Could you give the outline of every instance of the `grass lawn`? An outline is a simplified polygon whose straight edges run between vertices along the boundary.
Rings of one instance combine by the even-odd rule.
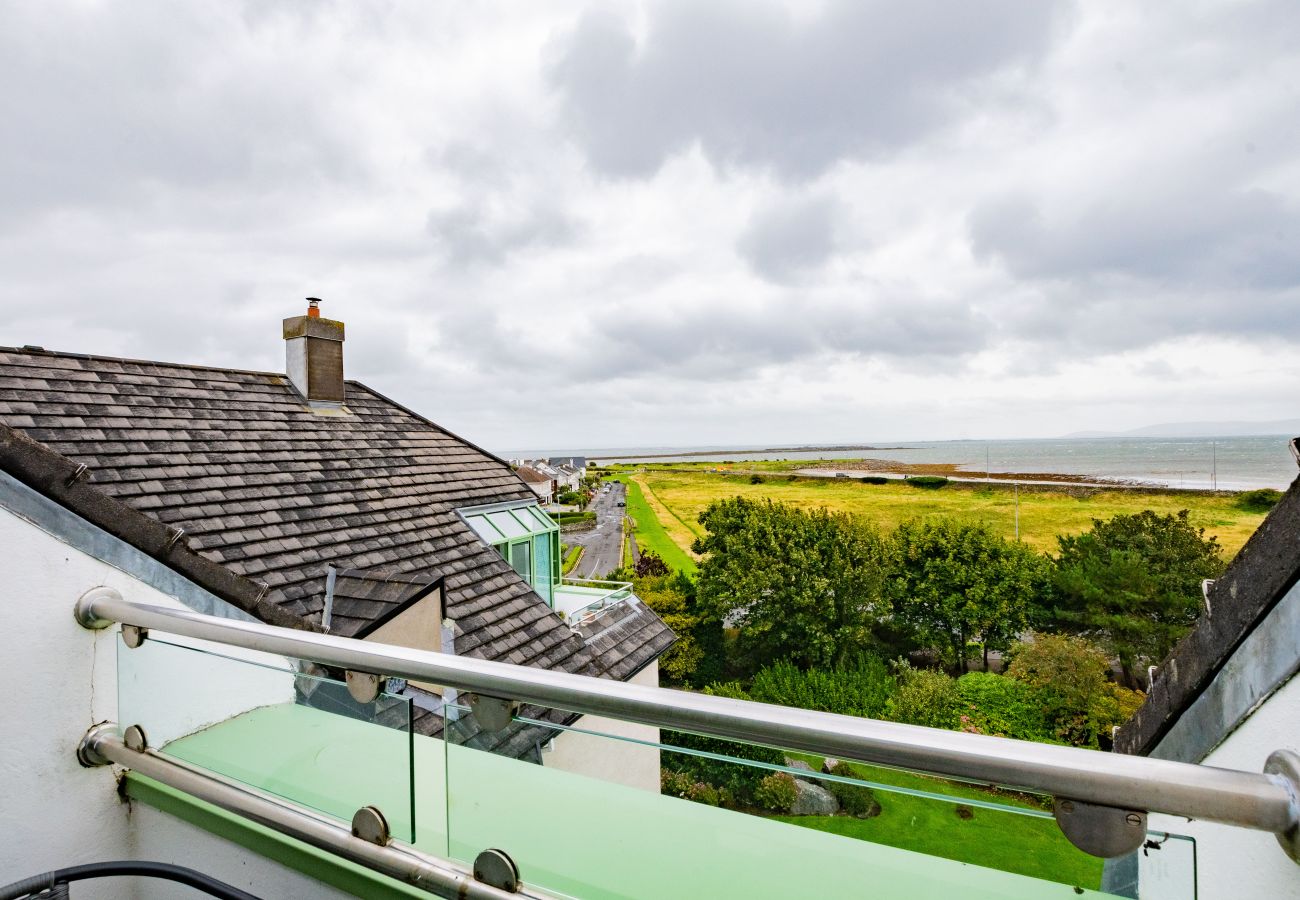
[[[845,816],[780,816],[779,820],[804,827],[1090,889],[1098,888],[1104,862],[1073,848],[1052,819],[969,806],[970,818],[959,818],[957,804],[874,788],[882,813],[868,820]],[[852,763],[857,775],[865,781],[1015,807],[1041,809],[1022,797],[892,769]],[[794,754],[820,770],[820,757]]]
[[[689,550],[690,540],[685,540],[685,549],[671,537],[650,505],[642,491],[639,478],[624,475],[612,480],[621,481],[626,487],[626,513],[636,522],[634,533],[638,549],[653,551],[663,558],[669,567],[693,576],[699,568]]]
[[[924,490],[898,482],[875,486],[848,479],[796,478],[769,473],[762,484],[750,484],[749,475],[730,475],[698,471],[650,467],[639,473],[623,472],[617,477],[629,486],[629,511],[637,518],[638,541],[645,532],[647,546],[664,556],[670,566],[679,567],[656,545],[666,539],[685,549],[694,537],[691,524],[713,500],[731,497],[768,498],[806,508],[822,507],[865,515],[887,530],[910,518],[953,516],[985,522],[1007,538],[1015,535],[1016,497],[1009,484],[952,484],[937,490]],[[1085,532],[1093,519],[1150,509],[1169,514],[1187,508],[1194,525],[1217,537],[1230,559],[1264,519],[1264,515],[1238,509],[1233,495],[1171,491],[1118,489],[1050,489],[1021,487],[1019,494],[1020,538],[1038,550],[1055,551],[1057,535]],[[639,489],[642,484],[669,515],[668,527],[643,521],[652,510]],[[687,571],[695,572],[694,560]]]
[[[562,567],[562,574],[567,574],[573,570],[580,560],[585,548],[581,545],[576,545],[569,548],[565,554]]]

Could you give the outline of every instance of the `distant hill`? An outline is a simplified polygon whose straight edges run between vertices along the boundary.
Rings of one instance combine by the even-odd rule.
[[[1291,419],[1263,422],[1190,422],[1158,424],[1125,431],[1108,432],[1098,431],[1083,431],[1064,435],[1065,438],[1164,437],[1223,437],[1265,435],[1282,435],[1295,436],[1300,435],[1300,419]]]

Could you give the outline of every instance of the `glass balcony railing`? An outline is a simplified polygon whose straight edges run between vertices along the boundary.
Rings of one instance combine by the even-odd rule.
[[[625,600],[632,595],[632,585],[628,582],[593,579],[576,579],[564,578],[555,588],[555,610],[573,627],[590,620],[607,608]]]
[[[410,697],[382,692],[368,704],[355,701],[342,681],[298,671],[284,660],[259,654],[237,657],[220,647],[201,647],[173,642],[154,636],[133,649],[118,641],[118,694],[119,722],[141,727],[151,748],[172,758],[348,823],[359,808],[372,804],[383,811],[393,836],[407,842],[416,840],[417,807],[413,721],[416,712]]]
[[[496,732],[484,732],[467,708],[449,707],[445,751],[448,854],[467,863],[486,845],[506,848],[528,882],[567,897],[713,896],[850,898],[863,896],[868,885],[885,883],[914,897],[1016,898],[1110,896],[1188,900],[1195,897],[1195,841],[1184,836],[1151,831],[1139,860],[1141,892],[1110,893],[1104,861],[1076,849],[1056,827],[1050,798],[887,767],[835,761],[821,756],[671,732],[656,737],[655,730],[602,719],[577,719],[559,710],[527,707]]]
[[[614,897],[712,896],[853,898],[872,895],[981,898],[1122,897],[1167,900],[1196,897],[1197,846],[1189,837],[1145,829],[1146,810],[1285,834],[1298,815],[1287,769],[1271,761],[1268,775],[905,726],[576,676],[220,619],[113,599],[78,611],[79,620],[93,628],[110,619],[171,632],[119,646],[119,724],[140,726],[148,741],[91,729],[78,753],[87,766],[114,762],[224,808],[278,824],[285,835],[305,834],[352,862],[407,879],[436,877],[454,893],[474,880],[470,865],[492,847],[510,856],[531,896]],[[364,807],[378,807],[400,847],[357,851],[345,825]],[[301,807],[343,825],[340,839],[297,823]],[[400,677],[366,681],[358,673],[386,671]],[[284,801],[283,812],[267,811],[268,797]]]

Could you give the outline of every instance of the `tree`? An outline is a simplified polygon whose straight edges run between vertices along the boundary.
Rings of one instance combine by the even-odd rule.
[[[1082,535],[1058,537],[1060,552],[1055,564],[1056,608],[1057,626],[1092,638],[1119,660],[1127,687],[1138,686],[1135,670],[1145,662],[1162,660],[1198,618],[1202,597],[1202,580],[1217,577],[1225,566],[1217,539],[1190,525],[1188,510],[1164,516],[1148,510],[1136,514],[1118,515],[1109,520],[1093,520],[1093,527]]]
[[[740,498],[715,502],[699,516],[708,533],[694,542],[694,551],[706,555],[698,576],[698,607],[704,615],[737,628],[736,657],[743,670],[750,672],[778,659],[787,659],[800,667],[834,666],[878,644],[877,629],[891,610],[884,594],[886,542],[872,526],[857,517],[821,510],[806,511],[770,500],[754,501]]]
[[[723,639],[721,623],[702,616],[697,609],[695,585],[687,576],[670,571],[657,555],[648,551],[642,554],[632,578],[636,595],[662,618],[676,635],[677,640],[659,659],[659,671],[667,680],[701,687],[723,678]]]
[[[1118,686],[1109,680],[1110,665],[1108,657],[1102,649],[1080,637],[1067,635],[1035,634],[1030,640],[1014,645],[1007,676],[1038,691],[1043,709],[1054,727],[1057,738],[1082,746],[1097,747],[1101,741],[1108,741],[1111,728],[1126,721],[1142,702],[1143,694]]]
[[[1050,586],[1050,564],[1044,557],[1022,544],[1006,541],[984,525],[963,523],[949,518],[926,522],[912,521],[901,524],[894,533],[892,591],[899,616],[914,629],[919,640],[939,649],[959,671],[964,665],[968,641],[978,640],[983,644],[984,668],[988,670],[988,650],[1001,649],[1040,617],[1042,601]]]

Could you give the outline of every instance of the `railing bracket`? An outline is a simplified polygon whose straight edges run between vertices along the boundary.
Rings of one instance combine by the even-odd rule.
[[[1292,803],[1296,813],[1296,820],[1288,830],[1276,833],[1277,839],[1284,850],[1293,861],[1300,863],[1300,755],[1290,750],[1276,750],[1267,759],[1264,769],[1266,774],[1280,776],[1285,782],[1292,795]]]
[[[518,701],[471,693],[465,699],[475,721],[483,731],[496,732],[503,730],[511,723],[519,708]]]
[[[473,863],[473,876],[477,881],[507,892],[514,893],[520,891],[521,881],[517,866],[508,854],[498,849],[487,849],[478,854]]]
[[[148,637],[148,629],[138,626],[128,624],[122,626],[121,632],[123,642],[128,648],[135,649],[141,646]]]
[[[76,620],[82,627],[92,630],[101,630],[112,624],[112,620],[100,617],[92,611],[93,604],[98,601],[105,601],[122,602],[123,598],[120,593],[109,587],[100,586],[91,589],[81,596],[76,603],[74,609],[74,616]]]
[[[137,753],[142,752],[148,749],[148,742],[146,734],[142,727],[135,723],[134,725],[128,726],[123,734],[123,742],[127,748]]]
[[[84,767],[90,768],[110,765],[110,760],[99,751],[99,740],[104,737],[118,737],[118,728],[116,724],[111,722],[102,722],[91,727],[85,734],[79,743],[76,752],[78,762]]]
[[[379,846],[387,846],[391,840],[389,826],[382,812],[376,806],[368,805],[357,810],[352,819],[351,826],[351,832],[353,836]]]
[[[345,674],[345,679],[348,691],[351,697],[359,703],[364,704],[370,703],[377,699],[381,691],[383,680],[378,674],[347,670]]]
[[[1118,857],[1136,850],[1145,840],[1147,829],[1147,816],[1145,812],[1100,805],[1064,798],[1054,800],[1054,816],[1062,832],[1075,847],[1093,856],[1104,858]]]

